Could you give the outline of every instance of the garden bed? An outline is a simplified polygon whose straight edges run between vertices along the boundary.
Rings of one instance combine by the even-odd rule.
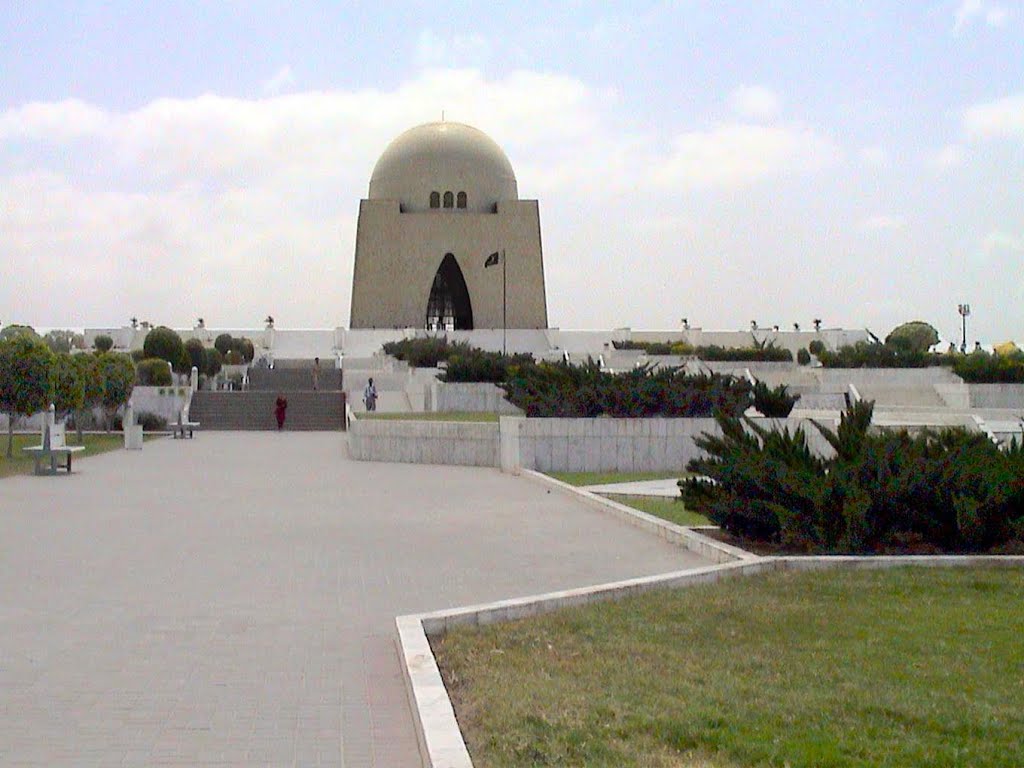
[[[585,765],[590,766],[851,766],[1015,765],[1024,763],[1024,726],[1019,677],[1024,654],[1019,638],[1024,628],[1024,572],[1016,569],[903,569],[780,574],[665,592],[567,610],[534,619],[450,631],[432,643],[475,766]]]

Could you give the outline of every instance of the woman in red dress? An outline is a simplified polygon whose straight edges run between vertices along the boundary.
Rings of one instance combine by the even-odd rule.
[[[279,394],[276,400],[274,412],[276,419],[279,431],[283,428],[285,420],[288,403],[286,398]]]

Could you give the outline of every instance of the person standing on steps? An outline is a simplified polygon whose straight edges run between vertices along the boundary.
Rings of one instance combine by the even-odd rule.
[[[283,395],[279,394],[276,399],[274,413],[278,427],[278,431],[282,430],[284,426],[288,404],[287,399],[283,397]]]
[[[364,401],[367,411],[375,411],[378,396],[373,379],[371,376],[364,391]]]
[[[320,362],[319,357],[314,357],[314,364],[312,372],[312,386],[314,391],[318,390],[319,386],[320,370]]]

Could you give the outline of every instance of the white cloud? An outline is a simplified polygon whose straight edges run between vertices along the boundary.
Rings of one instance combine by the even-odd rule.
[[[279,94],[295,83],[295,79],[291,66],[287,65],[282,67],[270,78],[262,84],[262,90],[264,94],[274,96]]]
[[[872,232],[896,231],[901,230],[905,227],[905,221],[901,216],[887,215],[876,215],[863,219],[860,223],[860,228],[865,231]]]
[[[492,45],[486,37],[476,34],[442,36],[429,29],[425,29],[420,32],[416,45],[415,58],[419,67],[430,67],[449,68],[469,66],[478,67],[482,65],[490,58]]]
[[[888,167],[890,163],[890,159],[888,151],[884,148],[879,146],[870,146],[862,148],[859,154],[862,161],[867,165],[874,168],[883,168]]]
[[[659,184],[701,188],[742,188],[771,177],[818,171],[835,162],[839,154],[838,148],[827,138],[808,128],[800,126],[765,126],[735,123],[721,126],[709,131],[688,132],[677,136],[670,151],[660,166],[654,169],[653,177]]]
[[[1013,254],[1024,254],[1024,235],[1017,235],[1004,231],[996,230],[989,233],[985,238],[983,242],[983,248],[988,253],[1001,252],[1007,252]]]
[[[775,92],[767,88],[759,86],[743,86],[738,88],[730,94],[728,101],[730,107],[740,118],[755,120],[769,120],[777,117],[781,110],[781,100]]]
[[[976,139],[1011,138],[1024,138],[1024,94],[1017,94],[993,101],[974,105],[967,109],[964,114],[964,127],[969,137]]]
[[[960,32],[976,20],[983,20],[988,27],[1000,27],[1004,26],[1009,17],[1009,11],[1004,7],[999,5],[986,3],[981,0],[962,0],[954,12],[954,32]]]
[[[940,170],[949,170],[963,165],[963,149],[958,145],[952,144],[948,144],[933,155],[929,160],[930,164],[934,167]]]

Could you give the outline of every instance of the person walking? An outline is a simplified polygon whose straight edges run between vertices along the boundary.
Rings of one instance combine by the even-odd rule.
[[[313,390],[315,391],[319,389],[320,367],[320,362],[319,357],[314,357],[314,364],[312,372],[312,382]]]
[[[285,422],[286,414],[288,403],[287,399],[283,397],[283,395],[279,394],[276,399],[274,413],[277,423],[278,431],[282,430]]]
[[[371,376],[364,391],[364,401],[367,411],[375,411],[378,395],[375,387],[373,378]]]

